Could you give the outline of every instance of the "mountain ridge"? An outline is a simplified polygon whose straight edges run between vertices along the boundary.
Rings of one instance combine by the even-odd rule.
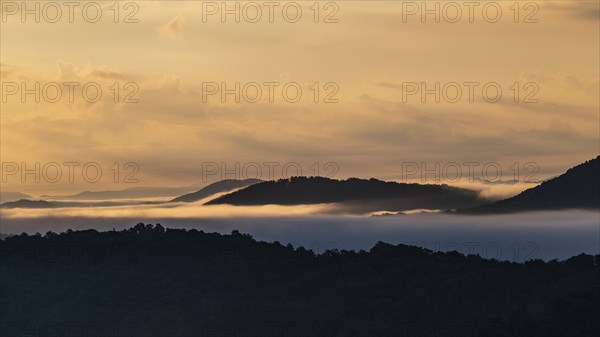
[[[458,210],[459,213],[470,213],[474,214],[491,213],[507,213],[525,211],[569,209],[600,209],[600,155],[595,158],[589,160],[570,168],[562,174],[558,176],[543,182],[537,186],[526,190],[512,197],[489,204],[467,209]]]
[[[267,204],[290,205],[333,203],[342,204],[345,209],[358,212],[385,211],[398,211],[422,208],[431,209],[439,209],[456,208],[468,205],[473,206],[485,203],[477,191],[445,185],[406,183],[379,180],[374,178],[367,179],[351,178],[344,180],[339,180],[322,177],[292,177],[273,181],[268,181],[252,185],[240,190],[218,197],[204,204],[209,205],[224,204],[239,205],[263,205]]]
[[[232,179],[227,179],[225,180],[221,180],[206,186],[203,188],[197,191],[179,196],[169,201],[170,202],[193,202],[201,200],[217,193],[228,192],[238,188],[242,188],[258,183],[263,182],[263,180],[257,179],[246,179],[242,180]]]

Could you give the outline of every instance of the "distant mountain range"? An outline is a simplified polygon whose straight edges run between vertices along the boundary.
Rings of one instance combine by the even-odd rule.
[[[600,156],[572,168],[560,176],[544,181],[539,185],[510,198],[494,202],[481,198],[478,191],[444,185],[432,185],[389,182],[373,179],[351,178],[344,181],[321,177],[295,177],[273,181],[262,181],[258,179],[234,180],[224,180],[209,185],[195,192],[184,194],[167,202],[196,202],[212,196],[217,196],[204,205],[228,204],[237,206],[246,205],[291,205],[332,204],[332,212],[345,212],[362,214],[372,212],[399,212],[415,210],[443,210],[465,214],[488,214],[527,211],[565,209],[600,209]],[[123,201],[78,202],[77,200],[85,200],[122,199],[172,194],[183,189],[189,192],[190,187],[182,188],[145,188],[141,187],[115,191],[83,192],[75,195],[56,198],[74,201],[53,201],[21,199],[2,203],[2,208],[38,208],[115,206],[129,204]],[[161,204],[166,203],[161,201],[142,202],[141,204]],[[20,193],[12,193],[12,197],[20,196]],[[228,193],[220,196],[216,195],[220,193]]]
[[[133,187],[120,190],[90,191],[84,191],[76,194],[63,196],[57,196],[44,195],[39,198],[46,199],[71,200],[104,200],[127,199],[149,198],[162,197],[171,197],[173,196],[191,192],[199,188],[199,186],[195,185],[194,186],[178,187]]]
[[[58,206],[50,202],[42,200],[35,200],[21,199],[21,200],[2,203],[0,206],[3,208],[53,208]]]
[[[28,195],[18,192],[0,192],[0,203],[16,201],[23,199],[28,199],[32,197]]]
[[[135,188],[118,191],[107,191],[91,192],[87,191],[71,196],[56,197],[42,196],[48,198],[55,198],[59,200],[69,200],[67,201],[59,201],[33,200],[25,198],[13,201],[2,203],[0,207],[5,208],[47,208],[70,207],[103,207],[141,204],[142,205],[163,204],[166,202],[158,201],[148,201],[135,203],[120,201],[100,201],[108,198],[112,195],[116,196],[114,200],[124,199],[128,198],[135,199],[137,195],[142,198],[142,194],[153,192],[155,197],[158,193],[171,193],[179,188],[167,189],[169,188]],[[228,192],[254,184],[261,182],[263,180],[255,179],[238,180],[230,179],[213,183],[195,192],[183,195],[173,199],[167,202],[192,202],[201,200],[216,194]]]
[[[169,201],[172,202],[193,202],[201,200],[218,193],[228,192],[239,188],[243,188],[263,181],[259,179],[248,179],[242,180],[228,179],[213,183],[205,187],[198,191],[180,196]]]
[[[388,182],[375,179],[364,179],[352,178],[345,180],[338,180],[321,177],[294,177],[287,179],[259,183],[214,199],[205,204],[210,205],[220,204],[241,205],[264,205],[269,204],[292,205],[332,203],[338,204],[342,210],[359,213],[378,211],[399,211],[415,209],[443,209],[469,207],[484,204],[486,200],[481,199],[477,191],[443,185],[428,185]]]
[[[10,209],[11,208],[52,208],[75,207],[102,207],[121,206],[130,205],[157,204],[162,202],[140,202],[133,204],[129,202],[109,201],[50,201],[42,200],[22,199],[17,201],[8,202],[0,204],[0,208]]]
[[[478,207],[460,210],[461,213],[506,213],[524,211],[568,209],[600,209],[600,156],[585,162],[570,169],[560,176],[547,180],[535,187],[528,189],[513,197]]]

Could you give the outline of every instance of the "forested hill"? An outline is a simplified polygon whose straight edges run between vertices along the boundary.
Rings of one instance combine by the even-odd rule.
[[[412,246],[378,243],[368,251],[326,251],[319,255],[302,248],[256,241],[249,235],[234,231],[230,236],[193,230],[166,229],[161,226],[139,224],[129,230],[100,232],[94,230],[74,231],[58,234],[12,236],[1,241],[0,312],[2,331],[30,331],[50,326],[59,328],[82,321],[98,335],[111,336],[115,329],[120,329],[120,335],[169,337],[174,336],[382,336],[597,336],[600,331],[600,310],[598,289],[600,256],[580,255],[564,261],[513,263],[462,255],[456,252],[440,253]]]
[[[505,213],[523,211],[570,209],[581,209],[600,210],[600,156],[590,160],[571,168],[561,175],[550,180],[544,182],[538,186],[528,189],[513,197],[495,202],[491,204],[463,210],[460,212],[467,213]]]
[[[424,184],[388,182],[372,178],[368,179],[351,178],[344,180],[339,180],[320,177],[290,177],[292,178],[261,182],[211,200],[206,204],[257,205],[275,204],[284,205],[335,203],[344,205],[358,212],[381,211],[400,211],[414,209],[443,209],[473,207],[487,202],[479,197],[479,193],[472,190],[444,185],[430,185]]]

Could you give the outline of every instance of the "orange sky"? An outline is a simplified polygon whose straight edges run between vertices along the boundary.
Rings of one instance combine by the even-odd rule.
[[[269,7],[260,1],[262,16],[255,24],[256,7],[240,1],[240,23],[231,13],[224,24],[210,1],[160,1],[121,2],[117,14],[112,1],[100,1],[102,17],[90,23],[95,7],[82,14],[84,3],[74,9],[71,23],[65,6],[57,23],[49,23],[56,15],[55,8],[43,8],[49,2],[40,2],[40,22],[35,22],[35,13],[22,18],[20,2],[2,1],[1,48],[1,157],[3,173],[2,190],[39,194],[133,187],[122,182],[131,171],[139,182],[134,186],[182,186],[202,183],[202,163],[225,163],[231,168],[258,162],[266,176],[265,162],[281,163],[275,174],[279,178],[282,165],[293,162],[302,165],[304,174],[313,174],[315,162],[323,175],[327,163],[336,163],[338,179],[352,176],[402,180],[406,162],[441,164],[470,162],[499,164],[503,170],[502,181],[514,178],[511,166],[518,162],[520,179],[527,175],[527,162],[539,167],[534,179],[544,179],[599,154],[599,22],[597,1],[541,1],[519,6],[518,16],[512,1],[479,2],[470,20],[465,2],[454,2],[463,13],[455,24],[456,8],[441,0],[439,24],[431,14],[422,23],[420,2],[384,1],[350,1],[320,2],[318,15],[312,2],[278,2],[269,23]],[[56,162],[62,166],[62,178],[50,183],[43,175],[37,184],[33,176],[7,175],[10,163],[25,163],[29,170]],[[104,174],[96,183],[82,179],[78,168],[71,183],[64,162],[98,163]],[[420,92],[407,92],[424,82],[429,89],[440,83],[440,103],[430,93],[422,103]],[[88,99],[98,85],[103,91],[97,102],[89,103],[82,97],[82,86],[91,83]],[[222,103],[220,83],[228,90],[240,84],[240,103],[230,93]],[[21,95],[21,85],[31,89],[40,84],[40,103],[35,102],[35,94]],[[51,103],[56,83],[63,91],[56,103]],[[497,86],[503,91],[497,102],[488,102]],[[78,82],[71,103],[67,83]],[[495,4],[500,4],[502,15],[494,22]],[[296,3],[301,4],[302,15],[295,21]],[[470,101],[468,83],[477,82]],[[119,163],[119,175],[115,182],[113,163]],[[293,104],[297,86],[303,93]],[[259,87],[263,97],[252,103]],[[462,91],[461,98],[455,101],[457,85]],[[481,92],[484,85],[489,89],[487,97]],[[272,103],[267,94],[273,89]]]

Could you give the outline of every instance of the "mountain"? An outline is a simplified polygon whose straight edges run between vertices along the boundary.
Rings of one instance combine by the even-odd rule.
[[[31,198],[31,196],[18,192],[0,192],[0,203],[8,202],[17,201],[21,199],[26,199]]]
[[[2,258],[0,317],[14,326],[1,336],[81,336],[79,322],[89,322],[100,333],[87,336],[142,336],[147,337],[188,336],[351,337],[432,336],[590,337],[600,335],[600,289],[598,285],[600,255],[581,254],[565,260],[514,262],[510,263],[456,252],[438,252],[415,246],[377,242],[370,250],[353,251],[333,249],[315,252],[302,246],[255,240],[252,236],[235,230],[228,234],[179,229],[141,223],[123,231],[70,230],[60,233],[10,235],[0,242]],[[37,322],[53,322],[64,319],[71,334],[20,334]]]
[[[468,209],[460,210],[461,213],[506,213],[523,211],[569,209],[593,209],[598,210],[600,207],[600,156],[585,162],[570,169],[560,176],[545,181],[536,187],[528,189],[513,197],[495,202],[490,204]]]
[[[121,190],[89,191],[84,191],[74,195],[58,196],[52,196],[46,195],[40,197],[42,198],[48,199],[69,200],[104,200],[127,199],[145,198],[170,197],[190,192],[196,190],[199,186],[189,186],[185,187],[134,187]]]
[[[243,205],[264,205],[268,204],[289,205],[335,203],[343,210],[358,213],[364,213],[376,211],[399,211],[415,209],[443,209],[465,207],[472,207],[483,204],[485,200],[480,199],[477,191],[443,185],[428,185],[388,182],[375,179],[364,179],[352,178],[345,180],[338,180],[321,177],[291,177],[293,178],[259,183],[217,198],[205,203],[209,205],[220,204]]]
[[[101,200],[97,201],[59,201],[33,200],[23,199],[17,201],[4,203],[0,204],[0,208],[47,208],[84,207],[112,207],[117,206],[140,205],[146,205],[163,204],[166,202],[152,202],[146,201],[146,202],[114,201],[105,201]]]
[[[35,200],[21,199],[21,200],[3,203],[0,206],[0,208],[53,208],[57,206],[53,203],[47,201],[41,200]]]
[[[248,179],[242,180],[229,179],[225,180],[219,181],[205,187],[198,191],[180,196],[171,200],[170,202],[193,202],[201,200],[217,193],[227,192],[231,191],[235,189],[246,187],[254,184],[262,182],[262,180],[256,179]]]

